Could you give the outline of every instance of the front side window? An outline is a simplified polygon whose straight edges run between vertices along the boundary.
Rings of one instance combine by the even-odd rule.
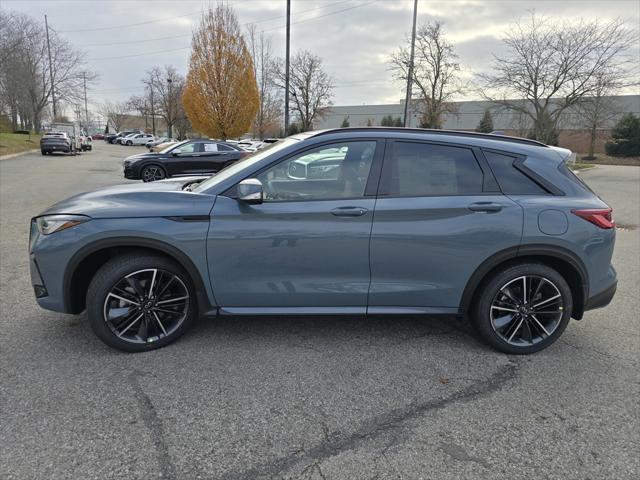
[[[172,153],[183,154],[193,153],[198,150],[197,149],[197,144],[195,143],[187,143],[173,150],[172,149]]]
[[[376,141],[350,141],[326,145],[305,151],[271,167],[257,176],[263,185],[265,201],[302,200],[329,199],[363,197],[375,151]]]
[[[385,167],[386,175],[390,176],[389,181],[389,194],[393,196],[435,196],[458,195],[472,195],[482,193],[483,179],[483,173],[472,151],[468,148],[406,142],[395,142],[389,165]]]

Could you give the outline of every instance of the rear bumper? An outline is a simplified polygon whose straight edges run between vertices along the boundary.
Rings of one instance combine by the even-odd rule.
[[[588,299],[584,308],[585,311],[605,307],[610,303],[614,296],[617,289],[617,279],[611,285],[604,290],[592,296]]]
[[[71,150],[69,146],[65,145],[44,145],[42,146],[41,147],[41,151],[46,152],[57,152],[70,153]]]

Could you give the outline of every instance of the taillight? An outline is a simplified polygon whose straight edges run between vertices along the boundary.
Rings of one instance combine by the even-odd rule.
[[[586,220],[603,229],[611,229],[615,227],[615,223],[612,217],[612,208],[607,208],[605,209],[573,209],[572,213]]]

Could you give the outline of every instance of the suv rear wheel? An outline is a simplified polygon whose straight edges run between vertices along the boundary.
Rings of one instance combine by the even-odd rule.
[[[544,349],[556,341],[565,329],[570,319],[572,310],[572,294],[566,280],[555,270],[545,265],[536,263],[527,263],[506,268],[493,275],[484,285],[478,295],[473,314],[473,324],[486,342],[503,352],[511,354],[529,354]]]
[[[196,304],[194,290],[188,274],[178,265],[172,261],[160,256],[127,254],[112,259],[100,268],[92,280],[87,293],[87,309],[89,322],[96,335],[108,345],[117,349],[130,352],[138,352],[159,348],[172,342],[182,335],[189,327],[196,313]]]

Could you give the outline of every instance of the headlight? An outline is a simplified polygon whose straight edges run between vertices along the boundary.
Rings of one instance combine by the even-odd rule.
[[[82,215],[46,215],[48,216],[43,216],[36,219],[39,232],[43,235],[47,235],[72,227],[90,220],[90,218]]]

